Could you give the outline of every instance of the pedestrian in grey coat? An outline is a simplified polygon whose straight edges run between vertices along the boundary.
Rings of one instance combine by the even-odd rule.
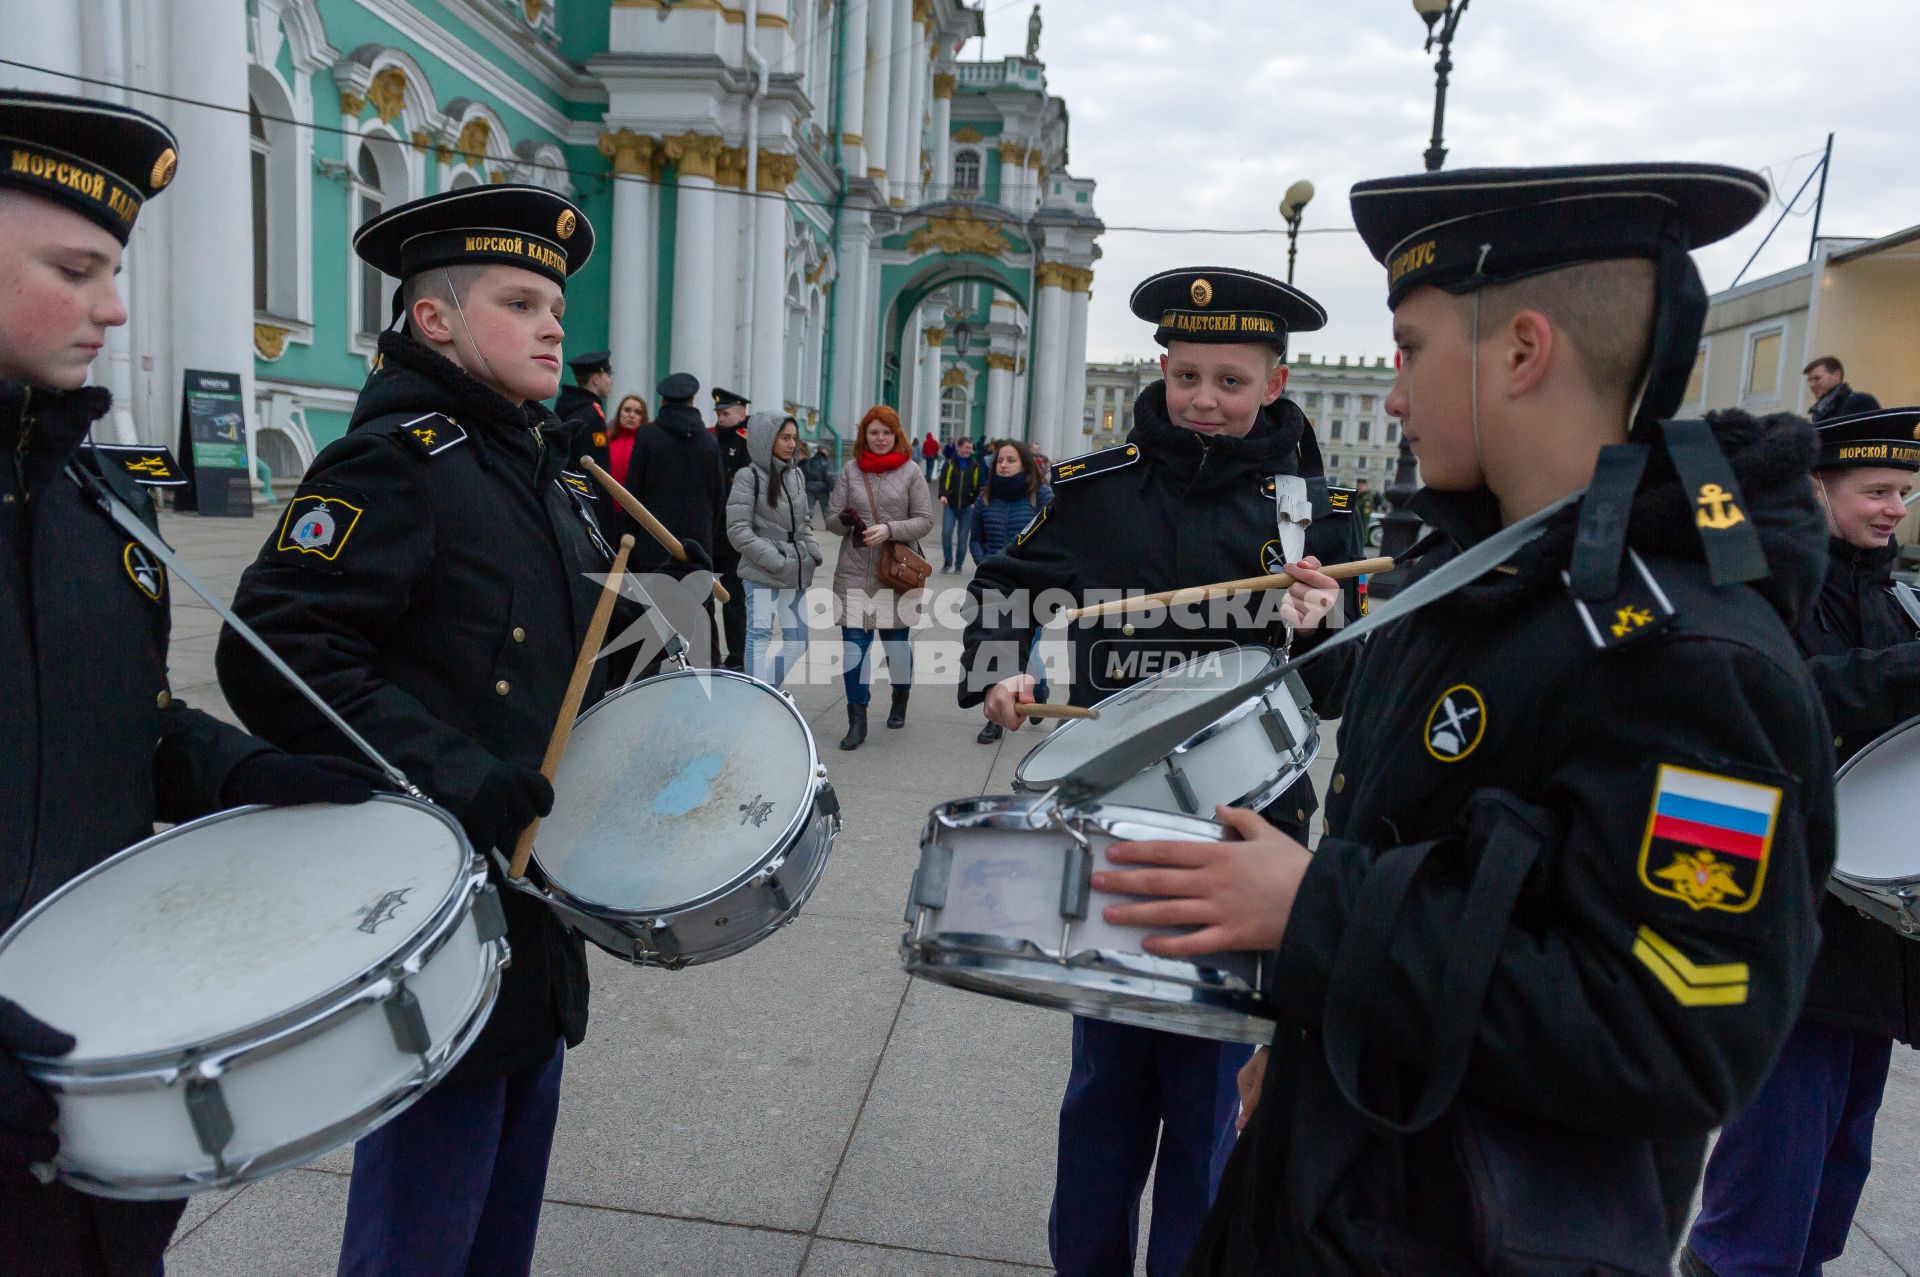
[[[739,574],[747,593],[747,622],[744,652],[746,672],[777,687],[807,649],[808,633],[804,612],[804,592],[824,556],[808,519],[804,476],[797,463],[798,427],[794,418],[764,411],[748,417],[745,434],[750,463],[735,473],[726,508],[728,540],[740,556]],[[776,622],[782,643],[776,656],[773,645]]]

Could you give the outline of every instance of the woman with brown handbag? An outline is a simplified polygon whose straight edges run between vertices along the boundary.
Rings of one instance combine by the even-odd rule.
[[[921,468],[911,464],[911,445],[894,409],[877,404],[864,415],[855,434],[855,454],[837,477],[829,508],[837,513],[829,527],[847,540],[837,560],[832,587],[834,616],[842,631],[849,730],[839,747],[852,750],[865,741],[870,690],[869,652],[877,630],[884,644],[892,692],[889,728],[903,727],[913,677],[909,629],[920,617],[920,590],[931,570],[915,544],[933,528],[933,502]]]

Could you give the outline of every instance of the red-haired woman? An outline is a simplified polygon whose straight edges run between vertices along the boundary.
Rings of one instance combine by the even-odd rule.
[[[877,629],[885,646],[893,697],[887,726],[903,728],[912,679],[909,629],[919,618],[919,592],[903,596],[879,581],[876,570],[884,542],[916,543],[932,529],[934,506],[925,476],[912,462],[912,446],[893,409],[879,404],[866,412],[854,436],[855,453],[837,477],[829,508],[835,515],[828,524],[833,532],[848,538],[839,556],[832,586],[835,620],[842,629],[849,730],[839,747],[857,749],[866,737],[870,684],[869,652]]]

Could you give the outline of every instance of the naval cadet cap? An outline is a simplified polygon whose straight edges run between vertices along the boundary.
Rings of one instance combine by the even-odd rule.
[[[579,378],[583,379],[600,372],[611,372],[611,355],[609,350],[597,350],[582,353],[566,361],[567,365]]]
[[[746,397],[727,389],[716,387],[712,392],[712,397],[716,408],[724,408],[732,405],[747,406],[751,403]]]
[[[1214,344],[1261,343],[1285,352],[1288,333],[1320,329],[1328,319],[1324,308],[1306,294],[1278,280],[1250,271],[1215,266],[1162,271],[1139,284],[1129,298],[1133,314],[1156,325],[1154,340],[1164,347],[1174,340]]]
[[[440,193],[403,204],[370,219],[356,230],[352,244],[358,257],[400,281],[430,269],[473,264],[503,264],[533,271],[561,285],[588,261],[596,238],[588,218],[571,200],[544,188],[521,184],[499,184]]]
[[[1920,405],[1876,410],[1827,419],[1817,426],[1818,458],[1814,466],[1815,470],[1868,466],[1920,471]]]
[[[177,168],[176,138],[163,123],[139,111],[108,102],[15,89],[0,90],[0,187],[30,192],[81,213],[126,244],[143,203],[170,185]]]
[[[657,395],[663,401],[691,402],[697,395],[701,385],[693,375],[683,372],[669,374],[657,384]]]
[[[1744,227],[1767,203],[1770,188],[1763,176],[1735,167],[1695,163],[1614,163],[1573,166],[1463,169],[1368,180],[1355,184],[1349,196],[1356,227],[1374,257],[1389,269],[1389,306],[1395,306],[1415,288],[1430,285],[1459,294],[1584,262],[1626,258],[1658,258],[1663,249],[1693,250],[1722,239]]]

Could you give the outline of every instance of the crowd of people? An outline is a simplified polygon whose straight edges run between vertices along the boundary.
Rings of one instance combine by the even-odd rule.
[[[684,371],[604,412],[617,373],[604,350],[579,356],[558,417],[566,286],[595,243],[585,212],[551,189],[498,183],[387,208],[355,232],[354,253],[401,285],[347,434],[321,451],[239,582],[231,610],[278,658],[223,630],[215,670],[243,731],[182,704],[166,678],[170,595],[150,492],[88,434],[111,397],[86,381],[107,330],[127,320],[113,279],[142,204],[162,193],[180,158],[164,123],[110,102],[0,93],[0,447],[0,580],[9,806],[0,826],[0,923],[10,923],[164,822],[240,805],[364,804],[388,778],[357,760],[355,743],[390,760],[486,854],[508,851],[556,802],[543,759],[554,726],[626,675],[578,655],[604,621],[602,582],[631,531],[635,569],[698,579],[719,604],[708,658],[778,686],[808,649],[801,598],[824,559],[820,530],[842,539],[831,583],[852,751],[865,742],[878,639],[892,688],[887,727],[905,726],[938,503],[946,570],[973,564],[958,699],[1001,733],[1018,731],[1048,694],[1036,672],[1034,595],[1156,591],[1285,569],[1275,609],[1063,627],[1076,707],[1137,683],[1126,649],[1191,656],[1252,644],[1291,655],[1320,718],[1342,722],[1326,807],[1302,772],[1257,806],[1214,808],[1219,838],[1110,843],[1086,890],[1157,959],[1257,953],[1272,1040],[1258,1049],[1089,1016],[1074,1018],[1048,1237],[1056,1271],[1074,1277],[1133,1272],[1145,1183],[1155,1182],[1146,1264],[1155,1277],[1665,1271],[1676,1250],[1693,1277],[1816,1271],[1846,1244],[1894,1041],[1916,1042],[1917,943],[1826,891],[1836,852],[1835,772],[1842,756],[1920,713],[1920,642],[1888,585],[1894,534],[1920,467],[1920,408],[1879,409],[1826,357],[1807,367],[1817,421],[1730,411],[1677,421],[1706,308],[1692,253],[1745,227],[1770,197],[1758,174],[1700,163],[1438,172],[1358,183],[1350,196],[1357,231],[1384,271],[1400,366],[1387,406],[1415,443],[1426,485],[1410,506],[1430,530],[1400,563],[1430,604],[1361,630],[1354,582],[1326,569],[1361,555],[1360,504],[1326,482],[1313,426],[1285,395],[1288,337],[1326,322],[1318,301],[1242,268],[1164,270],[1136,288],[1131,305],[1165,353],[1125,443],[1052,467],[1018,441],[914,441],[885,404],[850,422],[847,460],[803,443],[798,420],[716,387],[710,429]],[[527,1274],[533,1257],[568,1049],[586,1036],[590,998],[582,934],[534,894],[501,892],[512,957],[490,1016],[449,1076],[357,1143],[338,1270],[345,1275]],[[56,1102],[30,1070],[77,1048],[37,989],[0,1002],[0,1271],[22,1277],[153,1277],[185,1203],[93,1197],[43,1172],[59,1150]],[[231,1115],[188,1086],[196,1138],[216,1156]],[[648,515],[604,502],[587,476],[602,468]],[[390,998],[382,1016],[402,1042],[407,1009]]]

